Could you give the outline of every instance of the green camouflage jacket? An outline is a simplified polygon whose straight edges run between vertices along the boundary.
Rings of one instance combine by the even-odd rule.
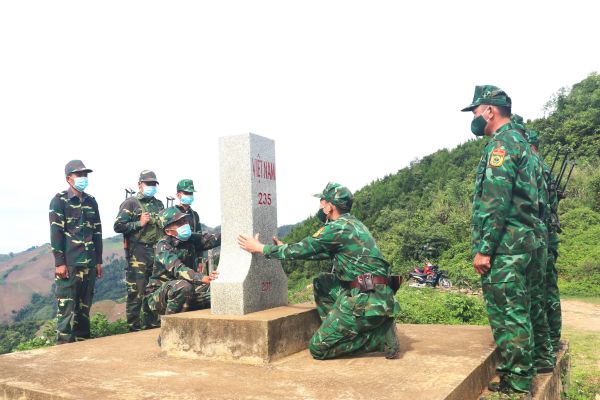
[[[196,254],[196,258],[202,257],[202,252],[219,246],[221,245],[221,240],[220,235],[216,235],[207,233],[203,234],[198,213],[190,207],[186,209],[180,205],[176,205],[180,212],[186,214],[187,221],[190,225],[192,231],[192,235],[189,240],[194,243]]]
[[[200,284],[204,274],[196,271],[194,245],[189,241],[181,241],[169,235],[165,235],[155,244],[155,255],[152,275],[149,280],[146,290],[146,294],[150,294],[164,283],[168,281],[182,279],[194,284]]]
[[[59,193],[51,200],[49,215],[51,238],[51,246],[55,261],[55,266],[64,265],[82,267],[87,267],[102,263],[102,228],[97,203],[94,197],[84,192],[81,200],[73,189],[69,189]]]
[[[537,165],[538,174],[536,176],[538,192],[539,223],[536,224],[535,229],[536,239],[537,237],[540,246],[548,246],[548,220],[550,213],[549,195],[547,183],[543,171],[544,161],[538,153],[532,149],[531,155]]]
[[[119,212],[114,224],[114,231],[117,233],[122,233],[126,239],[130,240],[135,243],[151,244],[152,245],[156,243],[162,234],[158,216],[159,212],[163,210],[164,206],[162,202],[154,197],[149,198],[138,192],[136,195],[128,198],[121,204]],[[148,212],[150,215],[150,220],[143,228],[140,223],[140,219],[142,212]]]
[[[541,171],[540,166],[532,155],[532,150],[521,134],[507,123],[497,130],[484,149],[483,155],[477,168],[473,202],[472,225],[473,253],[481,253],[486,255],[503,254],[519,254],[533,251],[541,245],[535,230],[544,225],[540,219],[540,205],[541,199],[539,190]]]
[[[558,215],[558,196],[555,178],[551,172],[550,167],[545,163],[543,163],[543,174],[548,188],[549,202],[548,210],[545,221],[548,228],[548,243],[549,249],[557,253],[559,244],[560,242],[558,234],[561,232],[560,223]]]
[[[347,213],[340,216],[337,220],[328,222],[314,234],[295,244],[273,245],[265,245],[263,253],[267,258],[283,259],[332,259],[336,277],[341,281],[349,282],[354,280],[363,273],[369,273],[380,276],[388,277],[391,273],[389,264],[384,258],[374,239],[364,224],[351,214]],[[349,290],[350,294],[355,297],[357,303],[362,302],[367,316],[386,315],[391,316],[398,311],[399,306],[393,295],[393,291],[387,285],[377,285],[375,292],[361,293],[356,289]]]

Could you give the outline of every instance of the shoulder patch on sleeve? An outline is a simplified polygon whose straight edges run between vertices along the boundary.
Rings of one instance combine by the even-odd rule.
[[[325,228],[325,226],[323,226],[312,235],[314,237],[312,238],[317,238],[322,232]]]
[[[492,167],[499,167],[503,165],[505,158],[506,154],[506,150],[502,149],[496,148],[491,153],[489,161],[489,166]]]

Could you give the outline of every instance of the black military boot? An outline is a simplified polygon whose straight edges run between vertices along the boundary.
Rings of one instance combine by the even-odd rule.
[[[531,400],[532,398],[530,393],[519,392],[515,390],[501,377],[499,382],[490,382],[488,385],[488,389],[492,392],[498,393],[507,397],[502,397],[500,398],[512,399],[527,400]],[[482,396],[484,400],[487,397]],[[482,398],[479,399],[482,400]]]
[[[384,345],[385,357],[387,359],[398,359],[400,356],[400,348],[398,339],[396,326],[395,321],[387,332],[386,332]]]

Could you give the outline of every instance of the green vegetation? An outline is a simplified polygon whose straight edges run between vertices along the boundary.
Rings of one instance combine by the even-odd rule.
[[[0,324],[0,354],[8,353],[14,350],[18,345],[27,341],[34,337],[36,332],[43,323],[39,321],[26,321],[10,324]]]
[[[51,291],[51,294],[44,296],[34,293],[30,304],[18,311],[14,318],[14,322],[29,321],[44,321],[54,317],[56,313],[56,300],[54,296],[54,284]]]
[[[600,393],[600,354],[597,349],[600,347],[600,335],[596,332],[567,329],[563,333],[563,337],[569,341],[571,357],[570,385],[567,392],[567,398],[570,400],[593,400],[597,398],[596,395]]]
[[[120,301],[126,297],[126,289],[124,281],[126,262],[124,257],[116,257],[110,260],[105,260],[103,269],[104,275],[101,279],[97,279],[96,282],[94,297],[94,301],[111,300]]]
[[[475,169],[486,140],[472,140],[451,150],[441,150],[413,162],[406,168],[373,182],[356,192],[353,213],[368,226],[395,272],[403,275],[426,260],[437,263],[448,272],[455,287],[478,289],[480,285],[479,276],[473,271],[470,238],[470,212]],[[600,76],[592,73],[587,79],[573,86],[572,90],[561,89],[545,107],[549,117],[527,122],[528,127],[540,131],[540,149],[550,165],[558,146],[570,146],[577,163],[567,190],[567,198],[560,203],[559,211],[563,228],[558,266],[562,293],[566,295],[600,296],[600,179]],[[290,280],[291,299],[296,290],[302,290],[318,272],[331,270],[330,261],[291,261],[283,263]],[[314,216],[297,226],[285,238],[286,242],[298,241],[317,230],[320,223]]]
[[[43,326],[41,335],[37,336],[35,334],[42,324],[41,322],[31,321],[22,322],[6,326],[0,325],[0,354],[7,353],[14,351],[30,350],[37,349],[41,347],[54,346],[56,343],[56,320],[48,320]],[[119,319],[114,322],[108,322],[104,314],[96,313],[90,320],[90,333],[93,338],[115,335],[128,332],[127,323],[124,319]],[[4,332],[9,332],[13,335],[17,329],[23,331],[23,334],[11,341],[3,339],[2,332],[2,327],[9,328]]]
[[[484,325],[488,323],[488,319],[483,300],[480,296],[468,295],[436,289],[426,288],[421,289],[404,286],[397,292],[396,296],[400,304],[401,309],[399,315],[395,318],[401,323],[424,324],[467,324]]]
[[[1,272],[0,275],[0,284],[4,283],[6,279],[10,274],[23,268],[25,266],[22,264],[16,264],[6,270]]]

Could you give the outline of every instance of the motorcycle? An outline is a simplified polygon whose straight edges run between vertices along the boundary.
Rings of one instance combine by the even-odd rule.
[[[452,285],[448,277],[448,272],[444,270],[440,270],[437,265],[431,265],[424,268],[415,268],[415,270],[408,273],[407,278],[409,287],[437,287],[438,285],[445,289],[450,289]]]

